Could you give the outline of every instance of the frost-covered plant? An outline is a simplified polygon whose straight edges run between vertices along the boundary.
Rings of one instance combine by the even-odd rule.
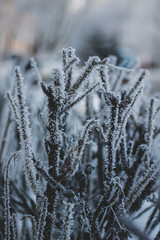
[[[20,152],[16,153],[23,163],[23,169],[28,195],[17,195],[18,199],[22,196],[25,200],[33,202],[32,213],[23,208],[22,227],[18,222],[20,212],[18,208],[11,209],[11,197],[9,179],[9,166],[13,157],[11,157],[6,167],[4,183],[4,202],[5,230],[1,230],[5,239],[10,239],[12,235],[14,239],[112,239],[128,239],[132,232],[139,237],[146,237],[159,222],[158,216],[155,223],[155,218],[158,214],[158,178],[159,172],[158,161],[152,152],[156,132],[154,126],[155,119],[159,111],[158,100],[152,97],[148,112],[142,115],[147,118],[139,124],[139,120],[142,110],[134,114],[135,105],[139,108],[138,101],[142,92],[145,78],[147,74],[145,70],[127,69],[116,66],[106,58],[102,60],[97,57],[90,57],[80,73],[74,70],[79,62],[75,54],[75,50],[71,48],[62,49],[62,70],[56,69],[52,71],[51,81],[47,83],[44,82],[38,70],[36,62],[32,58],[30,61],[46,99],[39,118],[44,128],[44,133],[41,137],[41,149],[44,142],[44,151],[43,158],[34,150],[33,141],[36,136],[32,136],[32,132],[28,108],[24,90],[24,81],[20,67],[14,67],[15,89],[14,97],[9,92],[7,95],[12,107],[18,128],[20,143]],[[146,224],[145,231],[137,229],[132,221],[132,217],[135,217],[135,212],[139,211],[145,200],[151,202],[154,209]],[[125,90],[124,83],[131,81],[133,77],[137,79],[132,85],[129,90]],[[79,126],[79,131],[73,129],[75,120]],[[82,101],[84,111],[82,112],[77,108]],[[94,105],[94,98],[99,103],[97,109]]]

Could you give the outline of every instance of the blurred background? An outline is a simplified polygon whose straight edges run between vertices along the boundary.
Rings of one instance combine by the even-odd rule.
[[[1,58],[5,58],[12,54],[26,55],[45,54],[50,54],[63,47],[72,46],[76,48],[79,55],[85,59],[90,55],[99,55],[103,58],[109,54],[115,54],[122,58],[129,58],[139,57],[143,65],[149,68],[159,67],[160,63],[160,17],[159,13],[160,5],[160,0],[71,0],[1,0],[0,3],[0,52]]]
[[[0,58],[2,61],[18,56],[26,58],[27,57],[33,56],[40,60],[42,66],[48,66],[47,71],[53,67],[54,60],[58,55],[58,50],[70,46],[76,48],[76,54],[80,57],[82,65],[87,59],[89,55],[97,55],[102,58],[112,55],[118,56],[118,62],[125,62],[123,66],[128,67],[129,63],[136,58],[140,59],[142,68],[150,69],[155,88],[157,90],[157,82],[159,78],[160,56],[160,17],[159,13],[160,5],[160,0],[69,0],[0,0]]]

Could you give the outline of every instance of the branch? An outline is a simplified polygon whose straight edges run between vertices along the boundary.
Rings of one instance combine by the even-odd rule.
[[[65,108],[62,110],[64,111],[62,112],[67,111],[79,102],[91,92],[100,84],[98,83],[94,85],[82,95],[79,97],[69,105]]]

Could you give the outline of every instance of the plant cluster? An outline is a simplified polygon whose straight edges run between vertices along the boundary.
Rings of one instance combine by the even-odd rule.
[[[147,112],[140,102],[147,71],[138,69],[137,62],[131,64],[130,69],[126,69],[115,64],[113,59],[106,58],[102,60],[98,57],[90,57],[80,72],[76,68],[79,62],[73,48],[62,49],[62,70],[53,69],[50,82],[44,82],[38,70],[36,61],[32,58],[30,62],[45,98],[45,103],[39,107],[42,111],[37,111],[35,118],[39,119],[44,129],[41,136],[37,131],[32,135],[28,101],[25,96],[24,81],[20,67],[14,67],[15,88],[12,93],[8,92],[7,95],[14,114],[18,129],[17,140],[20,144],[19,148],[10,158],[5,167],[3,204],[4,208],[4,225],[1,230],[2,239],[34,239],[38,240],[61,239],[65,240],[74,239],[92,239],[96,240],[119,239],[128,239],[135,234],[141,239],[149,239],[149,235],[159,223],[159,184],[158,180],[159,174],[159,159],[153,152],[153,147],[160,132],[156,122],[160,107],[158,98],[151,98]],[[132,218],[138,217],[150,208],[151,213],[143,229],[137,228]],[[14,182],[13,171],[13,164],[16,166],[22,162],[23,166],[19,173],[19,180]],[[147,200],[151,206],[140,213],[141,208]],[[157,231],[154,240],[158,240],[160,236],[160,231]],[[84,109],[80,111],[80,101]],[[31,108],[33,103],[29,102]]]

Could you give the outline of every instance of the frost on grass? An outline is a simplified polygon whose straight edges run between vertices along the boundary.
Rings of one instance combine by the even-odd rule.
[[[62,234],[61,239],[66,240],[70,240],[71,238],[72,227],[74,223],[73,218],[73,212],[74,204],[70,202],[67,202],[63,201],[64,206],[63,215],[62,231]]]
[[[18,136],[15,140],[20,143],[21,154],[18,161],[23,161],[23,166],[18,183],[9,182],[9,166],[12,156],[6,167],[4,182],[4,214],[5,224],[1,231],[1,235],[6,239],[32,239],[46,240],[57,239],[105,239],[128,239],[131,234],[141,237],[151,233],[155,226],[159,225],[158,214],[158,192],[159,160],[153,157],[152,150],[158,134],[158,129],[155,125],[156,117],[160,108],[156,99],[152,97],[147,112],[141,110],[142,91],[147,74],[146,70],[137,70],[137,65],[132,69],[127,69],[115,65],[107,58],[101,60],[99,57],[90,57],[82,69],[78,71],[79,58],[75,55],[75,50],[70,47],[61,51],[62,59],[62,70],[53,68],[50,81],[45,82],[40,74],[35,60],[31,57],[30,62],[41,91],[45,97],[45,104],[39,108],[38,115],[33,117],[29,110],[32,106],[32,102],[24,94],[24,79],[20,67],[14,67],[15,89],[14,95],[7,93],[17,124]],[[136,213],[140,211],[141,207],[146,200],[152,204],[153,210],[143,230],[136,229],[131,220]],[[32,124],[36,119],[40,120],[43,129],[41,139],[37,139],[41,136],[36,131],[32,138]],[[94,107],[94,96],[99,102],[98,107]],[[79,102],[83,104],[84,112],[79,111]],[[134,72],[138,72],[136,81],[132,82]],[[134,112],[135,104],[140,108],[139,112]],[[77,121],[77,131],[71,130]],[[18,214],[22,214],[21,225],[18,219]],[[137,121],[142,114],[143,122]],[[33,148],[33,142],[37,144],[37,148]],[[18,197],[13,196],[12,192],[16,193]],[[131,219],[128,225],[126,219]],[[129,84],[125,83],[126,78]],[[34,149],[39,149],[35,153]]]

